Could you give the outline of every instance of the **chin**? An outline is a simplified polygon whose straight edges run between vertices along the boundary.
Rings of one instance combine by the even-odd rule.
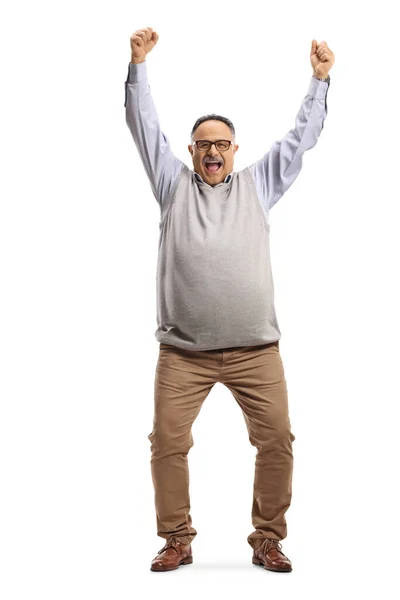
[[[226,176],[225,174],[217,173],[213,176],[206,172],[202,178],[210,182],[217,183],[223,182]]]

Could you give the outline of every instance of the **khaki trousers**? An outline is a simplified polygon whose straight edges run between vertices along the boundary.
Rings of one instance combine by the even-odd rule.
[[[154,387],[154,411],[153,428],[148,438],[151,442],[151,470],[155,496],[155,504],[158,536],[165,538],[176,536],[183,544],[191,543],[198,532],[193,528],[190,512],[188,453],[193,444],[192,425],[205,399],[218,381],[229,389],[242,410],[251,444],[257,448],[254,481],[252,511],[252,522],[254,530],[246,540],[254,548],[266,537],[282,540],[287,534],[285,514],[291,503],[293,462],[292,443],[295,438],[291,431],[288,409],[288,396],[284,370],[279,350],[279,341],[271,343],[255,346],[246,346],[203,351],[186,350],[164,343],[160,344]]]

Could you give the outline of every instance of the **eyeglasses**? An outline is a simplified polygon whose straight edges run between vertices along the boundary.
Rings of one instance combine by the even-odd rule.
[[[233,142],[228,140],[218,140],[214,142],[206,140],[198,140],[194,142],[193,141],[192,146],[196,145],[196,146],[199,151],[208,151],[214,143],[217,150],[224,152],[228,150]]]

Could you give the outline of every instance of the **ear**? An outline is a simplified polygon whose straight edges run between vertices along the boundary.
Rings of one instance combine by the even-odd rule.
[[[193,149],[192,145],[188,145],[188,149],[191,155],[193,156]]]
[[[236,152],[239,148],[239,145],[235,144],[234,151],[235,154]]]

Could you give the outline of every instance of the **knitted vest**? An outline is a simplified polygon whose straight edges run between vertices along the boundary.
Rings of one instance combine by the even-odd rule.
[[[156,285],[157,309],[157,329],[155,335],[157,341],[190,350],[207,350],[243,346],[255,346],[279,340],[281,336],[275,313],[273,277],[271,271],[269,241],[270,225],[259,199],[252,176],[248,168],[232,173],[232,180],[213,186],[195,179],[194,172],[184,165],[176,183],[171,201],[161,213]]]

